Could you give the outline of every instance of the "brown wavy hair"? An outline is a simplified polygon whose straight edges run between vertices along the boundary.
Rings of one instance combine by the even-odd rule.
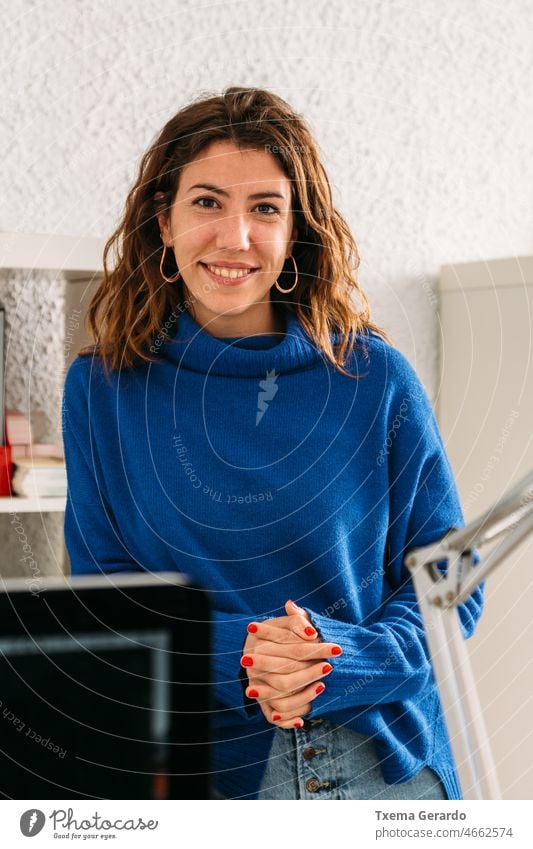
[[[127,197],[121,222],[105,245],[103,257],[104,274],[87,310],[86,326],[95,343],[80,350],[79,356],[94,355],[97,348],[108,377],[111,369],[125,369],[156,361],[154,342],[167,334],[167,317],[184,311],[183,279],[172,285],[161,279],[160,262],[163,248],[156,214],[168,211],[175,198],[182,169],[215,140],[231,140],[239,149],[264,147],[277,159],[292,186],[292,213],[299,233],[292,252],[298,267],[298,286],[286,297],[273,287],[270,295],[282,309],[296,313],[307,333],[328,360],[346,376],[357,377],[344,368],[359,335],[373,331],[390,343],[388,335],[371,321],[369,302],[357,279],[360,256],[348,224],[333,205],[330,184],[310,130],[303,119],[283,99],[266,89],[227,87],[222,94],[197,98],[170,119],[141,159],[138,176]],[[280,287],[289,288],[295,278],[290,258],[280,274]],[[164,276],[172,277],[177,270],[172,250],[166,252]],[[158,191],[164,194],[158,201],[153,198]],[[114,255],[113,267],[109,269],[111,251]]]

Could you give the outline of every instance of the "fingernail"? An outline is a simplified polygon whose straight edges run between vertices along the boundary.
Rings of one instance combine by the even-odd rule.
[[[322,674],[326,674],[332,671],[333,668],[331,664],[327,663],[322,667]]]
[[[272,716],[272,720],[274,721],[278,721],[281,720],[281,716],[279,714],[275,714]]]
[[[257,632],[258,631],[258,627],[256,624],[252,623],[249,623],[247,627],[247,632],[253,634]]]
[[[303,612],[305,612],[304,610],[291,599],[289,599],[290,603],[294,605],[297,609]]]
[[[300,722],[296,722],[295,724],[294,722],[294,727],[296,728],[300,728],[302,727],[302,723]]]
[[[249,667],[253,665],[253,658],[249,656],[243,656],[241,660],[241,664],[246,667]]]
[[[313,627],[309,626],[304,629],[305,634],[309,636],[313,636],[316,634],[316,630]]]
[[[316,694],[319,694],[325,690],[325,685],[321,684],[319,684],[316,688]]]
[[[341,654],[342,654],[342,648],[338,647],[339,646],[335,646],[332,648],[332,652],[331,652],[333,656],[337,656]]]
[[[257,698],[259,695],[258,691],[255,689],[250,689],[248,692],[248,697],[251,698]]]

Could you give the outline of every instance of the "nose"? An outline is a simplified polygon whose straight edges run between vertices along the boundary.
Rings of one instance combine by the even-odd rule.
[[[248,250],[250,243],[250,233],[251,223],[246,213],[232,213],[223,217],[217,223],[216,245],[218,250]]]

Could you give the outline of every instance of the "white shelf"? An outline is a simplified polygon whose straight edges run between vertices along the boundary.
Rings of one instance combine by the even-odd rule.
[[[65,291],[65,318],[75,308],[85,312],[87,304],[103,273],[103,255],[106,239],[96,237],[0,232],[0,269],[44,270],[58,272],[68,284]],[[66,506],[66,497],[44,497],[0,496],[0,515],[14,513],[20,515],[31,513],[64,513]],[[79,330],[74,330],[69,326],[68,330],[73,338],[70,352],[64,364],[67,369],[75,351],[89,343],[82,319]],[[70,568],[67,550],[63,540],[63,571],[68,574]]]
[[[40,497],[0,496],[0,513],[9,513],[13,512],[20,513],[31,513],[36,512],[40,513],[51,512],[64,512],[66,505],[66,497]]]
[[[61,270],[68,276],[79,274],[85,275],[103,271],[103,258],[104,240],[96,237],[14,233],[0,233],[0,269],[30,269]]]

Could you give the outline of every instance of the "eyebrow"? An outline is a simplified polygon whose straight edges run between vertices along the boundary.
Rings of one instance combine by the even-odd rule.
[[[229,197],[229,193],[221,188],[211,184],[195,184],[186,191],[190,192],[195,189],[203,189],[214,192],[226,197]],[[266,191],[252,194],[247,197],[251,200],[275,197],[286,201],[286,197],[278,192],[272,191]]]

